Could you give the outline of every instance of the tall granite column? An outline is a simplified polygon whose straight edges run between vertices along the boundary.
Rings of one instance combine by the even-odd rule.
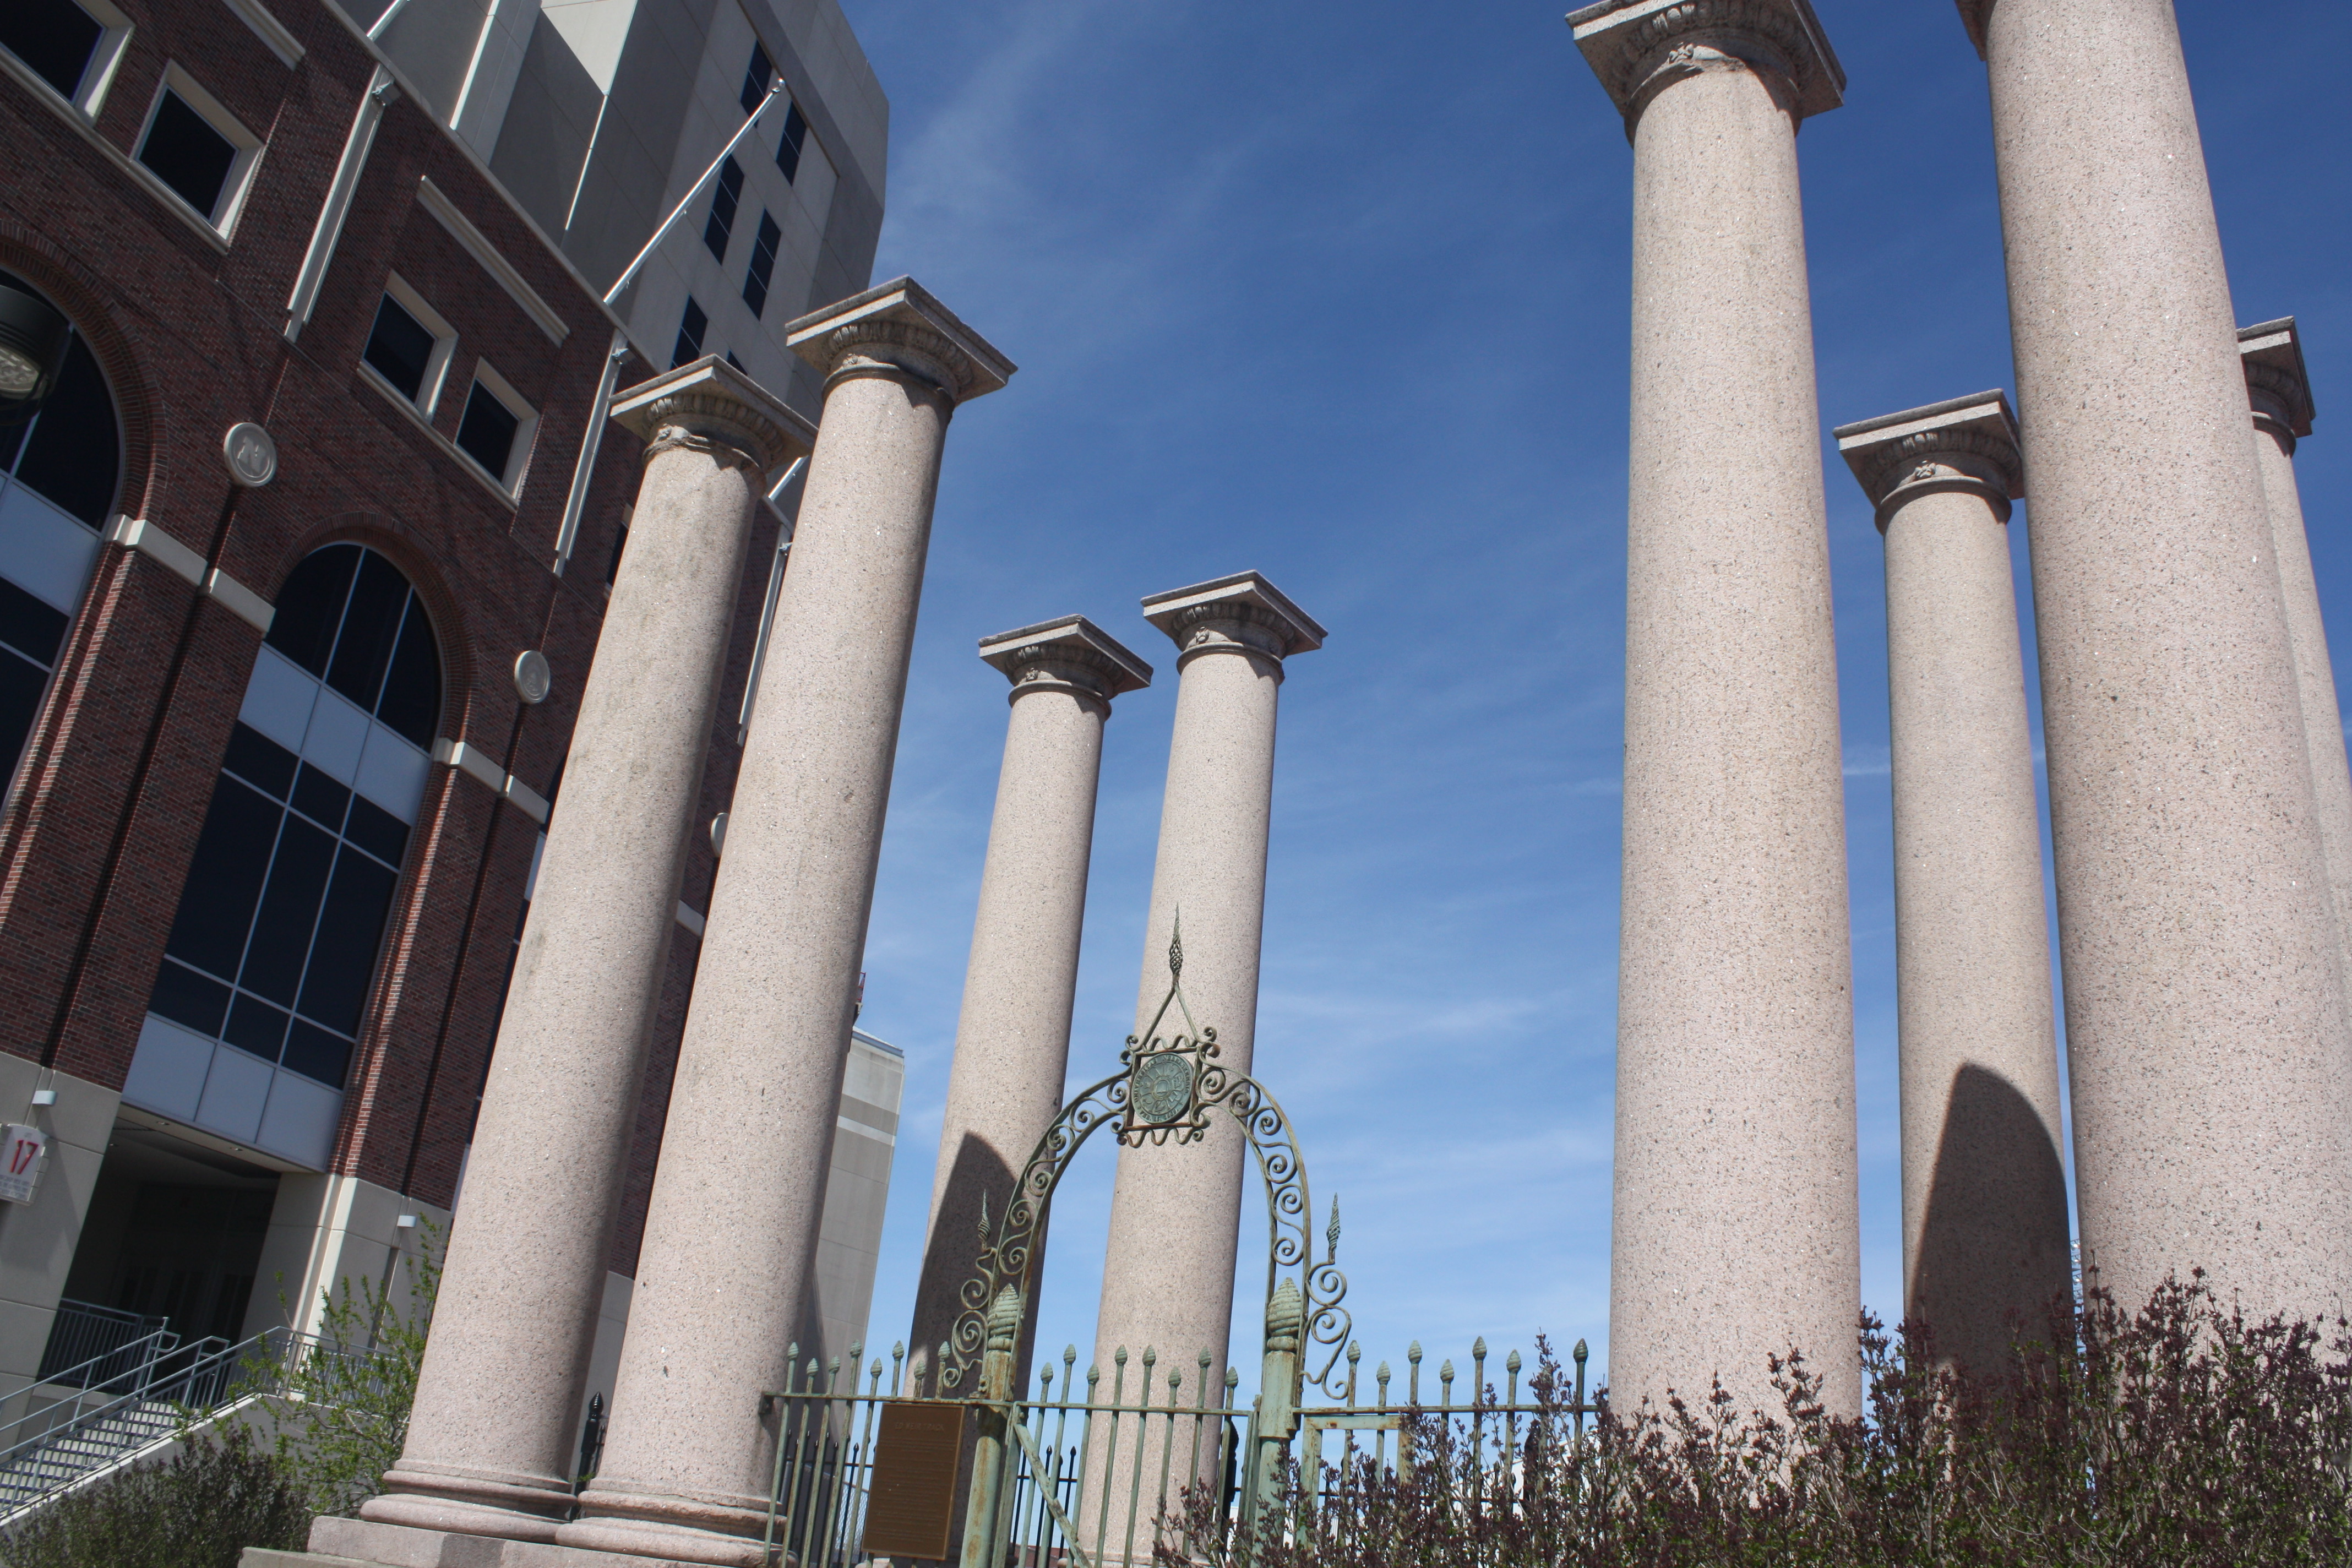
[[[2294,320],[2288,318],[2240,329],[2239,344],[2252,410],[2270,531],[2284,598],[2324,854],[2347,984],[2352,984],[2352,772],[2347,772],[2344,731],[2293,461],[2299,437],[2310,435],[2315,411]]]
[[[1150,1025],[1169,986],[1168,952],[1181,919],[1184,987],[1192,1020],[1217,1032],[1220,1062],[1240,1074],[1252,1071],[1278,695],[1287,657],[1321,647],[1326,631],[1261,575],[1245,573],[1145,598],[1144,616],[1177,644],[1180,680],[1139,993],[1138,1032]],[[1224,1372],[1244,1184],[1244,1143],[1231,1117],[1217,1113],[1201,1143],[1119,1149],[1095,1354],[1108,1380],[1116,1349],[1156,1349],[1160,1367],[1183,1371],[1185,1401],[1196,1398],[1197,1354],[1207,1352],[1213,1388]],[[1131,1367],[1126,1397],[1131,1405],[1138,1394]],[[1108,1534],[1123,1540],[1123,1518]]]
[[[639,1095],[647,1027],[658,1003],[683,871],[754,513],[769,471],[808,451],[814,428],[724,361],[709,357],[642,384],[615,402],[612,416],[648,441],[628,548],[614,584],[564,768],[562,805],[551,820],[472,1142],[462,1218],[454,1230],[403,1456],[362,1514],[371,1521],[546,1542],[571,1510],[576,1411],[590,1357]]]
[[[2021,482],[2016,427],[2004,395],[1995,391],[1844,426],[1835,432],[1841,452],[1874,503],[1885,546],[1899,1023],[1906,1314],[1930,1325],[1940,1359],[1996,1376],[2009,1363],[2012,1319],[2031,1332],[2070,1289],[2070,1236],[2039,816],[2007,524]]]
[[[1105,724],[1115,697],[1149,685],[1150,668],[1082,616],[1072,616],[982,640],[980,656],[1012,680],[1011,711],[951,1067],[927,1238],[911,1332],[914,1385],[930,1390],[937,1352],[963,1310],[961,1289],[976,1276],[982,1208],[992,1224],[1003,1218],[1027,1158],[1062,1106]],[[1025,1386],[1025,1357],[1015,1385]]]
[[[1969,0],[1963,9],[1988,59],[2023,447],[2033,487],[2031,551],[2041,663],[2082,1242],[2086,1263],[2126,1304],[2141,1301],[2166,1275],[2202,1268],[2250,1312],[2315,1315],[2352,1290],[2352,1047],[2293,647],[2195,113],[2170,0]]]
[[[778,1415],[761,1407],[761,1392],[785,1387],[787,1349],[803,1323],[943,444],[950,414],[963,402],[1002,386],[1014,367],[913,282],[901,279],[792,323],[790,342],[826,375],[825,400],[757,707],[732,802],[656,1176],[602,1470],[561,1543],[695,1563],[757,1566]]]
[[[1570,16],[1577,43],[1624,115],[1633,149],[1633,276],[1623,855],[1609,1382],[1625,1405],[1674,1389],[1702,1396],[1717,1374],[1745,1407],[1772,1401],[1765,1361],[1797,1346],[1822,1374],[1832,1409],[1858,1409],[1858,1194],[1842,763],[1822,477],[1795,137],[1801,119],[1839,105],[1843,76],[1805,0],[1608,0]]]

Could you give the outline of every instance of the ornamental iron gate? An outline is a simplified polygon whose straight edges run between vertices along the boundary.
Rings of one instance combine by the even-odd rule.
[[[1454,1362],[1440,1367],[1440,1401],[1423,1403],[1420,1344],[1411,1346],[1405,1400],[1390,1402],[1391,1367],[1377,1367],[1378,1398],[1360,1405],[1360,1348],[1350,1340],[1336,1199],[1315,1261],[1307,1179],[1289,1117],[1262,1084],[1219,1061],[1215,1028],[1195,1026],[1182,995],[1181,926],[1169,949],[1170,986],[1150,1024],[1120,1052],[1121,1069],[1071,1099],[1040,1139],[992,1232],[982,1205],[980,1255],[928,1390],[909,1385],[904,1345],[893,1347],[887,1394],[878,1356],[860,1375],[861,1346],[851,1346],[847,1364],[797,1363],[786,1389],[762,1395],[763,1411],[782,1407],[765,1542],[772,1562],[838,1568],[890,1559],[953,1560],[963,1568],[1100,1568],[1202,1558],[1202,1539],[1213,1536],[1240,1562],[1264,1529],[1333,1529],[1373,1476],[1412,1473],[1414,1433],[1434,1434],[1449,1463],[1508,1479],[1521,1461],[1520,1433],[1572,1415],[1579,1436],[1586,1415],[1584,1343],[1576,1344],[1574,1391],[1520,1389],[1521,1355],[1510,1352],[1503,1397],[1486,1382],[1485,1340],[1474,1345],[1471,1384],[1457,1403]],[[1034,1285],[1031,1266],[1056,1186],[1080,1148],[1105,1125],[1124,1146],[1199,1143],[1220,1111],[1240,1123],[1265,1186],[1269,1235],[1260,1393],[1246,1410],[1236,1405],[1237,1372],[1213,1388],[1208,1350],[1186,1363],[1118,1347],[1108,1371],[1090,1365],[1079,1389],[1076,1347],[1039,1371],[1033,1395],[1016,1388],[1017,1347]],[[954,1517],[970,1426],[977,1424],[963,1518]],[[1307,1389],[1319,1387],[1333,1404],[1304,1407]]]

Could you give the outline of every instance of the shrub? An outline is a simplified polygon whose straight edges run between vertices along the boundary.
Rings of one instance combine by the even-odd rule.
[[[2249,1321],[2195,1278],[2165,1283],[2143,1310],[2128,1313],[2095,1287],[2083,1308],[2059,1303],[2040,1339],[2019,1338],[2008,1366],[1981,1382],[1937,1367],[1928,1332],[1912,1324],[1891,1335],[1867,1317],[1860,1327],[1868,1398],[1859,1419],[1830,1414],[1801,1354],[1770,1363],[1779,1409],[1741,1413],[1718,1384],[1704,1401],[1601,1414],[1580,1429],[1563,1402],[1559,1366],[1541,1340],[1532,1415],[1503,1413],[1487,1388],[1476,1423],[1419,1413],[1409,1419],[1414,1468],[1328,1469],[1312,1507],[1296,1475],[1284,1477],[1275,1515],[1244,1541],[1206,1489],[1185,1496],[1158,1561],[1273,1568],[1721,1568],[1744,1563],[1885,1568],[2283,1568],[2352,1562],[2352,1338],[2340,1319],[2328,1340],[2305,1322]]]
[[[235,1568],[246,1545],[300,1550],[313,1512],[281,1468],[243,1428],[229,1426],[216,1434],[190,1439],[176,1458],[142,1464],[57,1500],[0,1539],[0,1562],[7,1568]]]

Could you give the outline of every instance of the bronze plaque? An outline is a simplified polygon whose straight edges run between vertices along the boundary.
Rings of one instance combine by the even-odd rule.
[[[949,1557],[967,1407],[889,1399],[882,1403],[862,1545],[866,1555],[941,1560]]]

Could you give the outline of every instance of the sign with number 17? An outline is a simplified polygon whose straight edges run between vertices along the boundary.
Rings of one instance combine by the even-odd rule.
[[[9,1123],[0,1133],[0,1201],[30,1205],[43,1162],[47,1134],[36,1127]]]

